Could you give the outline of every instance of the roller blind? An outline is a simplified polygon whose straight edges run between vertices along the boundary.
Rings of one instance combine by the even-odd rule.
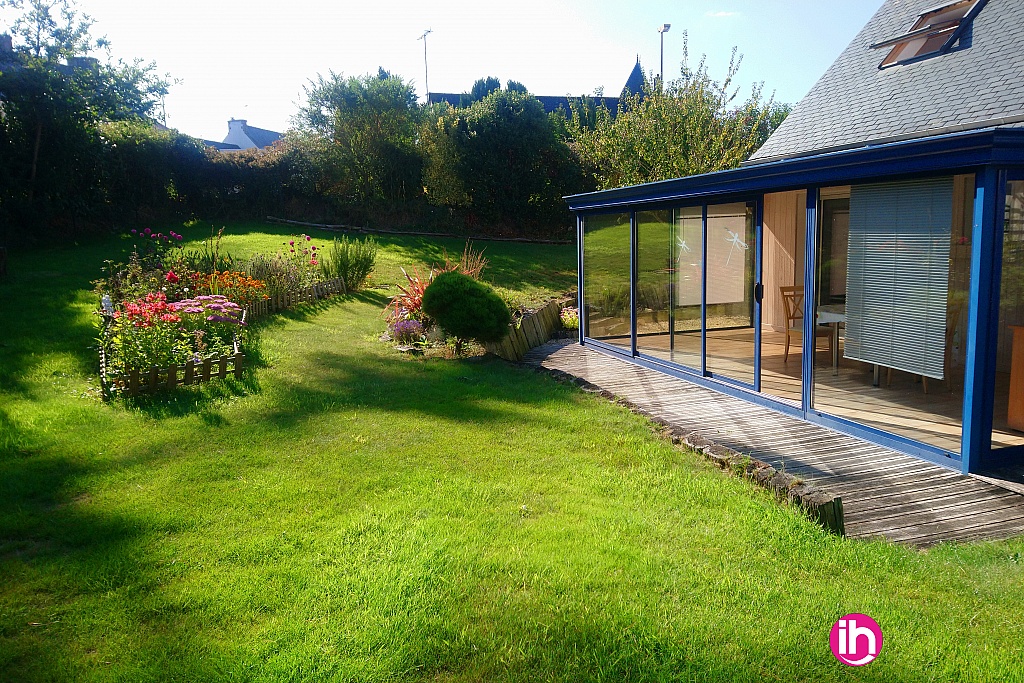
[[[944,378],[946,312],[952,219],[953,178],[941,178],[856,186],[851,188],[846,299],[846,320],[845,357],[937,379]]]

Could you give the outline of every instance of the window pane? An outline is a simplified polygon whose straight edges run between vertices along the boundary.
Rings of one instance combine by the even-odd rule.
[[[676,212],[674,225],[675,275],[674,310],[673,322],[674,326],[672,360],[677,363],[695,369],[701,369],[701,317],[703,233],[702,207],[679,208]]]
[[[836,197],[822,202],[818,239],[816,331],[821,337],[814,365],[814,409],[959,453],[961,440],[964,361],[971,246],[970,241],[974,185],[973,175],[854,186],[847,201]]]
[[[671,343],[670,322],[670,305],[672,278],[674,271],[674,252],[672,240],[672,211],[637,212],[637,290],[636,295],[637,317],[637,347],[639,352],[670,360]]]
[[[754,243],[753,204],[734,203],[708,206],[707,223],[706,325],[707,329],[707,368],[709,372],[753,384],[754,339],[753,318]]]
[[[629,213],[586,217],[584,224],[583,266],[584,270],[584,307],[583,316],[584,334],[590,338],[602,340],[631,350],[630,283],[630,228]]]
[[[992,442],[992,448],[1024,445],[1024,181],[1008,182],[1005,210],[1002,252],[1002,269],[998,331],[996,388]]]

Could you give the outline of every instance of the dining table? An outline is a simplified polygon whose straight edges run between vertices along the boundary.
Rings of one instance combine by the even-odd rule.
[[[832,374],[837,376],[838,372],[839,346],[839,325],[846,322],[846,308],[845,304],[827,304],[825,305],[818,305],[816,313],[816,322],[820,324],[828,324],[832,326]]]

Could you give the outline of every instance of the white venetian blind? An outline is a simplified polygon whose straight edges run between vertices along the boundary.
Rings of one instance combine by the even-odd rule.
[[[855,186],[851,188],[846,299],[846,318],[845,357],[937,379],[944,378],[946,312],[952,219],[953,178],[941,178]]]

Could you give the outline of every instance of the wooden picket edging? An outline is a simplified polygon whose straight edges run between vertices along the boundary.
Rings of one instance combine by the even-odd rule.
[[[101,376],[104,386],[104,395],[108,396],[115,392],[128,396],[135,396],[141,393],[175,388],[180,385],[194,385],[208,382],[217,378],[226,378],[230,372],[234,377],[240,379],[243,373],[244,357],[236,341],[233,355],[221,355],[198,362],[190,361],[182,365],[173,364],[168,367],[153,366],[143,370],[133,368],[125,375],[107,375],[105,353],[102,347],[100,351],[101,361]]]
[[[535,312],[524,317],[518,326],[512,324],[507,335],[499,342],[485,344],[486,350],[506,360],[517,362],[521,361],[526,352],[547,342],[551,337],[553,332],[561,328],[562,324],[560,315],[563,303],[557,300],[552,300]]]
[[[346,294],[347,290],[343,278],[337,278],[319,282],[295,292],[288,292],[276,295],[264,300],[253,302],[245,307],[248,318],[258,317],[280,311],[299,303],[305,303],[314,302],[336,294]]]

